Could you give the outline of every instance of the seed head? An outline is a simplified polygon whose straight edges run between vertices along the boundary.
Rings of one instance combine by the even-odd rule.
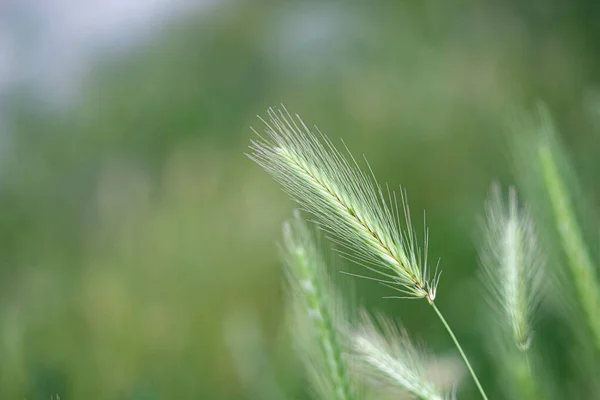
[[[345,155],[336,149],[332,142],[315,128],[316,134],[305,125],[299,116],[293,117],[284,108],[268,110],[268,121],[262,120],[265,124],[265,136],[259,136],[260,140],[252,141],[250,158],[263,167],[303,209],[315,216],[320,227],[330,234],[331,238],[343,248],[342,253],[345,257],[361,264],[371,271],[378,274],[376,280],[403,293],[402,298],[424,298],[433,303],[439,278],[437,269],[431,275],[427,258],[427,229],[425,229],[425,241],[423,252],[416,242],[404,191],[399,192],[403,213],[399,211],[397,194],[386,187],[385,192],[370,173],[363,171],[349,152]]]
[[[510,329],[513,341],[520,349],[525,350],[530,346],[532,332],[531,327],[532,316],[539,302],[541,283],[541,271],[545,263],[543,255],[539,249],[537,235],[532,221],[527,211],[519,208],[515,188],[509,188],[508,204],[503,200],[499,187],[494,184],[486,208],[485,243],[481,253],[481,258],[484,275],[484,282],[491,295],[491,302],[503,317]]]
[[[313,387],[322,399],[343,400],[352,400],[356,398],[356,391],[349,377],[346,358],[341,343],[341,328],[345,321],[345,311],[327,277],[325,262],[321,257],[315,240],[312,233],[301,218],[298,212],[295,217],[284,224],[284,232],[283,254],[285,262],[287,279],[290,286],[291,302],[296,322],[292,327],[297,344],[301,347],[300,353],[309,374]]]

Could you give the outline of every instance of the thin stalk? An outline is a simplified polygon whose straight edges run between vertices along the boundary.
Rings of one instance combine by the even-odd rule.
[[[470,363],[452,330],[439,310],[436,306],[434,302],[430,302],[430,304],[436,313],[438,317],[443,324],[452,339],[454,343],[465,363],[481,395],[484,400],[488,400],[488,399]]]
[[[517,376],[520,392],[528,399],[539,399],[541,398],[535,379],[532,367],[530,361],[529,356],[527,352],[521,352],[519,359],[519,368],[515,368],[518,376]]]

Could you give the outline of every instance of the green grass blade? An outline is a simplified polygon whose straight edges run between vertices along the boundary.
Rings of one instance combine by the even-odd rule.
[[[577,222],[571,199],[559,171],[555,157],[549,145],[541,145],[538,150],[538,155],[546,188],[551,202],[555,225],[561,240],[561,244],[564,251],[580,304],[583,310],[598,348],[600,351],[600,337],[599,308],[600,296],[594,262],[591,257],[584,241],[583,234]]]

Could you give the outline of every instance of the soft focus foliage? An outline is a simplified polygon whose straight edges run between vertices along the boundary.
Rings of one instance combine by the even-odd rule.
[[[445,270],[437,297],[491,398],[503,398],[502,382],[491,366],[495,357],[481,340],[485,304],[475,272],[477,268],[476,219],[492,179],[516,183],[530,201],[553,267],[565,264],[553,223],[551,206],[543,202],[530,175],[538,161],[531,159],[515,164],[507,138],[506,119],[514,110],[531,109],[540,98],[549,106],[568,156],[584,190],[571,192],[581,229],[594,269],[597,264],[597,219],[584,205],[598,204],[599,101],[600,61],[596,38],[600,36],[597,1],[445,2],[441,1],[373,3],[225,1],[157,31],[153,40],[116,60],[99,62],[76,103],[59,109],[38,102],[23,84],[2,95],[2,135],[0,145],[0,399],[45,399],[58,394],[61,399],[180,399],[308,398],[310,392],[286,329],[282,273],[275,249],[281,222],[289,216],[293,205],[258,167],[243,156],[257,115],[281,102],[311,120],[334,140],[341,136],[356,154],[368,153],[371,167],[382,183],[401,184],[410,192],[412,210],[427,209],[431,254]],[[557,398],[594,398],[594,352],[588,352],[583,337],[549,309],[542,309],[535,328],[535,351],[547,355],[548,384]],[[424,304],[381,299],[394,292],[364,279],[355,283],[360,303],[402,318],[403,325],[439,353],[452,349],[445,332]],[[245,385],[240,370],[256,373],[254,394]],[[474,388],[461,386],[457,398],[476,398]],[[257,341],[265,345],[257,354],[241,354]],[[344,287],[350,278],[334,274],[334,282]],[[257,316],[249,322],[230,323],[245,314]],[[240,360],[253,360],[257,365],[243,367]],[[248,330],[248,336],[232,334],[232,330]],[[535,136],[537,132],[519,131],[518,135]],[[359,267],[348,265],[349,272],[360,273]]]

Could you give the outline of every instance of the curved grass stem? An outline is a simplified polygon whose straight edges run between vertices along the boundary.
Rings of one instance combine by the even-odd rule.
[[[481,395],[484,400],[488,400],[487,396],[476,375],[470,363],[452,330],[447,322],[439,310],[436,306],[434,302],[430,302],[430,304],[436,313],[438,317],[443,324],[453,341],[456,347],[464,361],[478,389]]]

